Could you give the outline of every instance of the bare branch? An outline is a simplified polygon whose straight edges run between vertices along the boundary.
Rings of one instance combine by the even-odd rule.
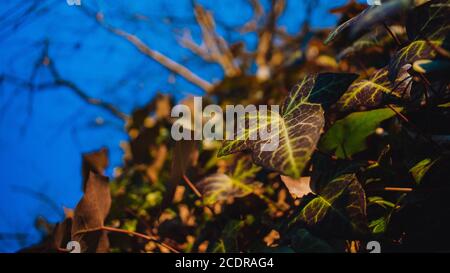
[[[241,69],[234,63],[234,56],[224,38],[216,32],[216,24],[212,14],[204,9],[203,7],[196,3],[194,3],[194,13],[198,24],[202,32],[202,39],[205,44],[199,45],[194,42],[190,36],[186,36],[181,39],[181,45],[187,48],[207,61],[216,61],[223,69],[226,76],[232,77],[241,74]]]
[[[97,22],[104,28],[112,33],[124,38],[136,47],[140,51],[147,56],[151,58],[159,63],[171,71],[181,76],[190,82],[198,86],[207,92],[211,92],[213,88],[213,85],[200,77],[184,66],[176,62],[168,57],[157,51],[152,49],[136,36],[121,29],[113,27],[105,22],[103,14],[99,11],[95,16]],[[92,13],[85,9],[83,9],[90,17]]]
[[[249,4],[251,5],[254,12],[254,14],[250,21],[249,21],[239,30],[241,33],[245,33],[257,31],[259,23],[263,17],[264,15],[264,10],[262,5],[259,0],[248,0]]]
[[[213,62],[214,60],[210,54],[209,53],[207,49],[204,45],[199,45],[193,41],[192,37],[189,30],[186,30],[183,34],[183,36],[179,39],[178,40],[180,44],[181,45],[186,48],[190,50],[195,54],[199,56],[208,62]]]
[[[1,75],[1,79],[22,87],[29,90],[33,92],[37,90],[42,90],[61,87],[65,87],[74,92],[74,94],[89,104],[97,106],[106,110],[115,116],[123,120],[127,120],[128,116],[124,113],[111,104],[95,98],[91,97],[78,86],[74,83],[61,77],[55,66],[54,62],[50,58],[48,55],[48,46],[46,45],[44,49],[43,53],[40,58],[36,63],[35,70],[36,71],[41,66],[47,67],[52,77],[52,81],[38,84],[34,83],[34,76],[35,72],[33,73],[29,80],[24,80],[17,77],[5,74]]]

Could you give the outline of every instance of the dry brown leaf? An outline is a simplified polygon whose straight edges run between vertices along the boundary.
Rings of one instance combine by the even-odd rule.
[[[298,179],[294,179],[290,177],[281,175],[281,179],[284,183],[291,194],[292,195],[296,198],[300,198],[307,194],[312,192],[310,185],[311,177],[302,177]]]

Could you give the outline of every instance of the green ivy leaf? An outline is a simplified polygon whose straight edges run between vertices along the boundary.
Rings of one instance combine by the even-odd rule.
[[[384,233],[386,229],[387,225],[387,221],[385,217],[380,217],[382,218],[379,218],[370,222],[369,227],[372,231],[373,234],[377,234]]]
[[[404,99],[409,98],[412,82],[412,78],[407,71],[410,66],[408,65],[402,68],[397,79],[392,83],[388,78],[388,70],[384,68],[378,70],[367,79],[361,79],[354,82],[339,100],[337,103],[337,107],[342,111],[355,110],[361,109],[362,107],[370,109],[382,105],[383,99],[390,96],[399,99]]]
[[[253,160],[257,164],[285,175],[295,178],[299,178],[314,149],[319,139],[321,131],[324,125],[324,112],[322,107],[322,103],[326,107],[334,103],[348,87],[357,76],[354,74],[342,74],[324,73],[326,74],[313,75],[306,77],[296,85],[292,89],[281,107],[281,113],[277,113],[273,112],[271,116],[267,117],[260,114],[253,117],[246,116],[246,120],[256,119],[259,128],[244,129],[244,138],[230,141],[224,141],[221,148],[218,153],[218,157],[242,151],[251,151]],[[272,135],[266,140],[259,139],[255,140],[249,140],[250,130],[258,130],[261,126],[267,126],[273,128],[273,124],[278,124],[279,129],[278,132],[272,130]],[[274,138],[279,139],[279,144],[274,151],[263,151],[262,147],[270,142]],[[263,119],[269,121],[264,125],[260,121]]]
[[[333,125],[325,134],[322,138],[319,144],[319,149],[325,152],[334,152],[338,158],[347,158],[366,149],[366,138],[375,132],[375,130],[379,125],[383,121],[390,118],[396,114],[392,109],[386,108],[361,112],[356,112],[349,115],[343,119],[337,121]],[[401,111],[403,108],[396,108],[397,111]]]
[[[429,158],[427,158],[419,162],[409,170],[409,171],[413,177],[416,183],[419,184],[424,176],[437,160],[433,160]]]
[[[381,197],[377,196],[373,196],[368,198],[368,204],[370,205],[375,204],[380,206],[384,208],[395,208],[395,204],[386,200]]]
[[[325,217],[330,210],[332,210],[350,223],[353,229],[363,233],[367,231],[366,206],[366,197],[363,188],[354,174],[344,174],[334,179],[325,186],[314,199],[309,202],[301,211],[296,220],[300,220],[311,226],[319,224]],[[342,200],[344,197],[346,201],[345,207],[343,209],[335,205],[338,200]]]
[[[442,40],[450,30],[450,0],[432,0],[422,5],[415,7],[408,15],[406,26],[408,37],[412,41],[423,39],[434,40]]]
[[[366,49],[377,48],[381,48],[388,47],[396,43],[387,30],[382,26],[374,28],[374,30],[362,36],[352,43],[352,45],[348,47],[343,50],[337,55],[337,59],[342,59],[350,55],[354,55],[364,51]],[[405,32],[405,28],[398,25],[393,25],[395,26],[390,26],[390,29],[400,40],[404,40]]]
[[[210,205],[220,201],[224,201],[231,197],[236,198],[242,198],[254,192],[258,188],[262,186],[262,183],[253,181],[256,174],[261,168],[252,164],[249,166],[246,164],[245,159],[240,159],[231,175],[217,173],[207,177],[198,183],[197,186],[202,193],[204,202],[205,204]]]
[[[438,105],[438,107],[443,108],[450,108],[450,102],[449,102],[442,104]]]
[[[326,45],[330,43],[336,39],[338,35],[354,26],[354,25],[358,24],[365,15],[367,13],[371,10],[375,8],[376,7],[369,7],[356,16],[348,20],[340,25],[330,33],[324,42],[325,44]]]
[[[396,52],[389,65],[389,74],[388,76],[391,81],[395,80],[401,68],[408,64],[411,65],[416,61],[423,59],[432,59],[436,56],[436,52],[430,44],[430,43],[436,46],[442,45],[443,40],[428,40],[430,41],[422,40],[417,40],[402,48]]]

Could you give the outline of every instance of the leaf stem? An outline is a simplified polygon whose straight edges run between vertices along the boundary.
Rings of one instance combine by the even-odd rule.
[[[190,180],[187,176],[183,174],[183,178],[186,183],[196,195],[200,198],[202,198],[202,194],[200,192]]]
[[[413,190],[412,188],[408,188],[396,187],[385,187],[384,190],[387,191],[403,192],[412,192]]]
[[[397,36],[395,35],[386,23],[383,23],[383,25],[388,32],[394,40],[398,47],[399,46],[400,48],[401,44],[401,43]]]

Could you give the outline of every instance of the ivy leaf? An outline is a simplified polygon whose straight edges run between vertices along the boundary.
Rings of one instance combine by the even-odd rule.
[[[378,24],[385,22],[389,19],[400,16],[403,13],[409,10],[413,7],[420,5],[429,0],[393,0],[378,6],[372,6],[366,9],[356,16],[350,19],[339,26],[332,32],[329,35],[325,41],[325,45],[335,40],[338,35],[345,31],[349,31],[352,37],[354,37],[358,35],[364,31],[372,28]]]
[[[261,168],[254,165],[248,166],[243,158],[238,162],[232,174],[230,175],[218,173],[208,176],[196,185],[202,193],[205,204],[209,205],[220,201],[224,201],[231,197],[232,198],[242,198],[254,192],[258,188],[262,187],[262,183],[253,181],[256,174]]]
[[[80,242],[82,252],[108,252],[109,244],[107,233],[106,231],[96,230],[104,226],[104,221],[108,214],[111,204],[111,197],[109,187],[108,179],[101,175],[91,172],[90,172],[83,197],[75,208],[72,226],[72,240]]]
[[[366,201],[366,197],[365,192],[363,188],[357,179],[355,175],[350,176],[346,175],[344,179],[352,179],[347,188],[348,196],[348,203],[345,209],[349,218],[351,219],[352,228],[355,230],[363,232],[363,233],[367,231],[366,206],[367,206]]]
[[[351,55],[355,55],[367,49],[378,49],[387,48],[396,43],[392,37],[384,27],[380,26],[375,28],[374,30],[362,36],[352,43],[352,45],[346,48],[339,53],[336,58],[339,60]],[[402,41],[405,35],[405,27],[397,25],[393,25],[395,26],[390,26],[390,30]]]
[[[309,202],[301,211],[297,219],[302,221],[311,226],[317,225],[323,220],[330,210],[332,210],[345,219],[348,220],[352,227],[356,231],[363,232],[367,232],[366,205],[366,201],[365,192],[354,174],[344,174],[334,179],[325,186],[314,199]],[[346,202],[343,209],[337,205],[338,201],[345,199]]]
[[[351,156],[366,149],[366,138],[375,132],[376,129],[382,121],[387,120],[396,114],[392,109],[386,108],[374,110],[361,112],[356,112],[349,115],[343,119],[337,121],[333,125],[323,136],[319,145],[320,150],[327,152],[334,152],[337,157],[343,159]],[[396,108],[397,111],[401,111],[403,108]]]
[[[373,196],[368,198],[368,204],[370,205],[375,204],[380,206],[384,208],[395,208],[396,206],[395,204],[386,200],[381,197],[377,196]]]
[[[430,43],[436,46],[440,46],[442,44],[442,40],[432,40],[428,41],[424,40],[417,40],[404,47],[396,52],[389,65],[389,74],[388,76],[391,81],[395,80],[401,68],[408,64],[411,65],[416,61],[423,59],[432,59],[436,56],[436,52]]]
[[[424,0],[392,0],[379,6],[375,6],[363,15],[359,20],[358,24],[355,24],[351,31],[353,37],[360,33],[364,30],[369,29],[375,25],[386,22],[389,19],[394,18],[399,16],[403,13],[409,10],[413,7],[424,2]]]
[[[388,223],[386,217],[381,217],[370,222],[369,227],[372,231],[373,234],[380,234],[385,232]]]
[[[408,37],[412,41],[423,39],[434,40],[442,40],[450,30],[450,9],[450,0],[432,0],[422,5],[415,7],[408,15],[406,26]]]
[[[450,108],[450,102],[449,102],[442,104],[438,105],[438,107],[443,108]]]
[[[354,74],[340,74],[324,73],[326,74],[313,75],[306,77],[300,82],[292,88],[288,96],[281,107],[281,113],[272,112],[270,117],[266,117],[259,114],[253,117],[246,116],[247,122],[252,119],[256,119],[258,124],[258,128],[251,128],[251,130],[263,129],[262,125],[273,128],[275,124],[278,124],[278,130],[272,130],[267,140],[258,139],[253,141],[249,139],[250,133],[250,129],[246,128],[244,131],[244,138],[228,141],[224,141],[217,155],[222,156],[242,151],[251,151],[253,160],[257,164],[262,166],[279,172],[295,179],[299,178],[314,149],[319,139],[321,131],[324,125],[324,112],[321,103],[323,103],[326,107],[334,103],[342,94],[356,77]],[[263,147],[275,138],[279,140],[279,144],[274,151],[263,151]],[[263,125],[262,120],[268,121]]]
[[[410,65],[406,65],[402,68],[398,77],[393,84],[388,77],[388,70],[384,68],[378,70],[367,79],[361,79],[354,82],[337,102],[337,106],[341,111],[356,110],[363,108],[374,108],[381,105],[384,98],[391,96],[400,99],[404,99],[409,98],[411,89],[412,79],[408,72]]]
[[[334,30],[330,33],[324,42],[325,44],[326,45],[330,43],[336,39],[338,35],[339,35],[343,32],[348,30],[355,25],[357,25],[366,14],[371,10],[375,8],[376,7],[370,7],[360,12],[357,16],[353,17],[340,25]]]
[[[422,179],[428,171],[434,164],[438,160],[433,160],[429,158],[427,158],[419,162],[409,170],[409,171],[413,177],[416,183],[418,184],[420,183]]]
[[[315,103],[319,103],[326,110],[337,101],[353,82],[358,78],[358,74],[346,73],[322,73],[317,75],[315,80],[314,85],[308,98],[308,102]]]

